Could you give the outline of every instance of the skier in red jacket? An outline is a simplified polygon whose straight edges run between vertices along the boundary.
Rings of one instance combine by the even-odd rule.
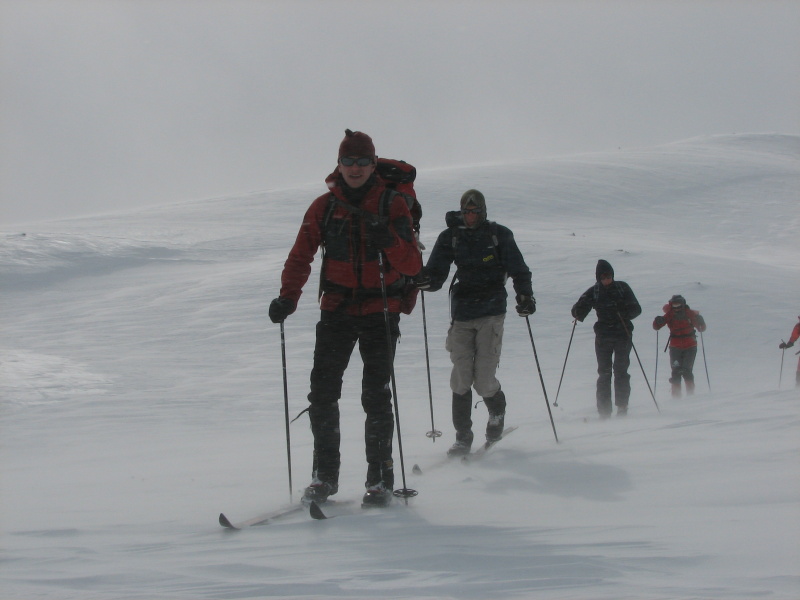
[[[693,368],[697,351],[696,330],[702,332],[706,331],[706,324],[699,312],[689,308],[684,297],[680,295],[674,295],[667,304],[663,306],[664,315],[655,317],[653,324],[653,329],[658,330],[667,325],[670,331],[669,343],[670,353],[672,396],[679,399],[682,394],[681,377],[684,381],[687,395],[693,395],[695,386],[694,381]]]
[[[794,327],[787,343],[782,341],[778,348],[782,349],[789,348],[793,346],[796,341],[800,338],[800,316],[798,316],[798,323]],[[800,357],[798,360],[798,365],[796,375],[796,387],[800,387]]]
[[[323,248],[320,290],[321,317],[317,325],[308,410],[314,442],[312,481],[305,491],[303,502],[323,502],[338,491],[340,460],[339,402],[344,373],[357,343],[363,364],[361,403],[366,414],[365,431],[367,468],[365,504],[384,505],[391,500],[394,482],[392,455],[394,420],[390,386],[390,365],[399,333],[399,323],[407,277],[417,275],[422,265],[421,254],[416,245],[408,205],[402,196],[387,189],[384,182],[375,172],[377,158],[372,140],[366,133],[348,131],[340,145],[336,170],[326,179],[329,191],[315,199],[307,211],[282,273],[280,295],[272,301],[269,310],[270,319],[277,324],[294,312],[311,270],[311,263],[319,249]],[[384,288],[388,310],[384,311]]]

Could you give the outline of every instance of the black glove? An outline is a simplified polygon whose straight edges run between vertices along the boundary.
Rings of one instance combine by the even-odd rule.
[[[581,317],[578,315],[577,309],[574,305],[571,310],[571,315],[576,319],[581,322],[583,322],[585,318],[585,316]]]
[[[666,320],[664,316],[656,316],[654,320],[654,324],[660,327],[662,327],[666,324]]]
[[[420,273],[414,277],[414,283],[415,287],[419,290],[426,290],[430,288],[431,284],[431,277],[424,272],[425,271],[420,271]]]
[[[377,220],[375,221],[368,221],[365,226],[366,236],[367,241],[375,248],[379,249],[383,249],[394,245],[394,235],[390,230],[387,224]]]
[[[291,314],[295,311],[295,305],[294,301],[288,298],[278,297],[271,302],[269,309],[269,318],[274,323],[278,323],[282,322]]]
[[[517,303],[516,310],[519,316],[528,316],[533,314],[536,310],[536,304],[535,299],[531,296],[521,295],[517,295],[516,298]]]
[[[781,342],[780,346],[779,344],[779,349],[783,349],[792,347],[794,344],[794,343],[790,341],[791,342]]]

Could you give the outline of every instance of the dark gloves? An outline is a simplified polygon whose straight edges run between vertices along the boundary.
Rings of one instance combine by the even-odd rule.
[[[654,325],[661,327],[662,327],[666,324],[666,320],[664,316],[656,316],[654,320]]]
[[[367,242],[371,244],[374,248],[380,249],[384,249],[393,245],[395,240],[394,234],[390,230],[388,224],[387,224],[378,220],[374,221],[367,221],[365,225],[366,236]]]
[[[429,289],[431,285],[431,279],[430,275],[427,275],[423,270],[418,273],[414,278],[414,284],[416,288],[423,291]]]
[[[271,302],[269,309],[269,318],[274,323],[278,323],[282,322],[291,314],[295,311],[295,305],[294,301],[288,298],[278,297]]]
[[[573,318],[577,319],[578,321],[583,322],[585,318],[586,315],[582,316],[583,317],[579,316],[577,309],[577,306],[573,306],[571,310],[571,314]]]
[[[794,345],[793,342],[789,341],[791,342],[781,342],[780,346],[779,344],[779,349],[783,349],[792,347]]]
[[[528,316],[533,314],[536,310],[536,304],[535,299],[531,296],[521,295],[517,295],[516,298],[517,303],[516,310],[519,316]]]

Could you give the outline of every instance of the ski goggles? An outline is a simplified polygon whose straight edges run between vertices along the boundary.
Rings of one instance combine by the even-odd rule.
[[[362,157],[358,158],[348,157],[340,157],[339,162],[344,166],[353,166],[354,164],[361,167],[365,167],[373,164],[373,159],[369,157]]]
[[[483,211],[482,209],[475,208],[477,209],[462,209],[462,213],[466,215],[467,214],[473,214],[480,215],[484,212]]]

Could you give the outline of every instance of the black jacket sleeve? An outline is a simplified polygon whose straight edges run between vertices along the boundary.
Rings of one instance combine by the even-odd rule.
[[[533,297],[532,282],[532,277],[531,272],[524,259],[515,241],[513,234],[510,229],[501,225],[497,225],[498,248],[501,259],[508,275],[512,279],[515,292],[518,295],[522,295]]]
[[[436,291],[440,290],[446,281],[455,258],[452,240],[452,235],[450,229],[446,229],[439,234],[427,263],[423,270],[424,275],[430,277],[430,286],[427,291]]]
[[[594,304],[593,300],[594,296],[594,285],[584,292],[573,306],[571,310],[572,316],[582,323],[592,309]]]

